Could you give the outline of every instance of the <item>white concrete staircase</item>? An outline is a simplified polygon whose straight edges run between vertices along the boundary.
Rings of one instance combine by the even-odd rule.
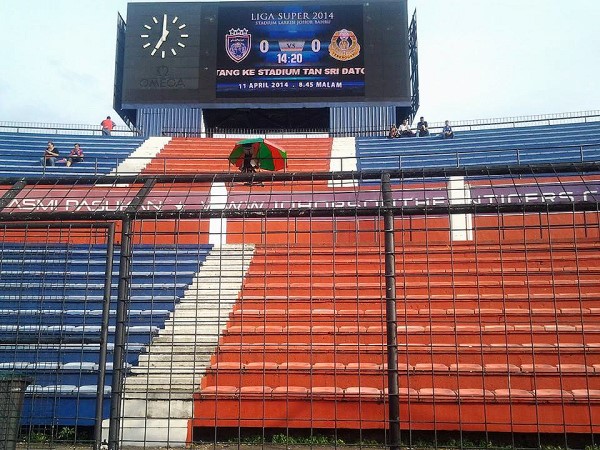
[[[139,358],[139,365],[134,367],[131,374],[125,379],[121,426],[122,445],[182,447],[186,444],[188,421],[193,415],[193,394],[197,389],[218,343],[220,334],[225,327],[242,286],[243,280],[254,253],[254,246],[231,244],[213,248],[200,270],[160,332]],[[108,436],[108,419],[103,424],[103,439]]]
[[[169,137],[150,137],[139,146],[129,157],[119,164],[119,166],[111,171],[110,175],[114,176],[119,175],[136,175],[140,173],[164,147],[173,138]]]
[[[334,138],[333,140],[330,164],[330,172],[351,171],[356,171],[357,169],[356,149],[355,138],[353,137],[345,137],[341,138]],[[330,187],[351,186],[356,186],[356,180],[330,180],[328,183]]]

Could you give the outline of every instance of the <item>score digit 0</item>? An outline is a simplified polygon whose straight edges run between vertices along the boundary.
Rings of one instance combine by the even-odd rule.
[[[314,53],[318,53],[320,51],[321,47],[321,43],[319,39],[313,39],[311,42],[311,49]],[[268,40],[261,40],[259,44],[259,49],[261,53],[267,53],[269,50],[269,44]]]

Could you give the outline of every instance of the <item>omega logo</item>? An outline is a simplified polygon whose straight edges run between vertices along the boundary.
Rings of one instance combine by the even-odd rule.
[[[156,76],[149,78],[142,78],[140,81],[140,87],[147,89],[177,89],[186,87],[184,82],[182,78],[171,76],[169,74],[169,69],[166,65],[161,65],[156,67],[155,74],[156,72]]]

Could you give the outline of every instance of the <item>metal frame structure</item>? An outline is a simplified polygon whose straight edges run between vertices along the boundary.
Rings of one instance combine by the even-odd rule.
[[[413,14],[408,33],[409,43],[410,78],[411,84],[411,113],[410,122],[412,123],[416,115],[420,105],[419,88],[418,57],[417,25],[417,15],[415,10]]]
[[[103,303],[101,323],[100,348],[98,365],[99,369],[96,398],[94,437],[94,449],[99,450],[101,446],[103,405],[104,399],[104,387],[106,374],[109,316],[114,251],[115,239],[115,222],[80,222],[70,223],[51,221],[37,221],[33,223],[25,222],[10,222],[0,221],[0,230],[19,229],[32,229],[45,230],[56,229],[60,230],[85,229],[106,229],[106,239],[107,251],[105,261],[105,275],[103,291]],[[24,183],[16,183],[16,189],[11,189],[1,200],[0,207],[4,207],[8,201],[14,197],[19,187],[24,187]]]
[[[129,285],[131,281],[132,227],[135,220],[148,219],[262,218],[269,217],[299,218],[360,217],[376,216],[384,218],[387,345],[388,404],[389,408],[389,448],[396,449],[400,447],[400,423],[398,373],[398,345],[397,336],[394,219],[398,217],[463,214],[600,211],[600,203],[593,198],[561,203],[530,203],[525,201],[507,204],[461,204],[408,206],[394,203],[391,195],[396,182],[407,180],[446,179],[450,177],[482,177],[490,179],[501,176],[517,178],[599,173],[600,163],[581,163],[528,166],[452,168],[362,172],[247,174],[205,174],[194,176],[110,177],[55,180],[42,179],[8,179],[0,180],[8,189],[0,200],[0,227],[91,227],[106,228],[109,234],[106,261],[107,267],[112,266],[115,222],[121,222],[121,248],[119,272],[117,318],[115,336],[114,369],[110,415],[109,448],[115,450],[120,448],[119,433],[125,365],[124,354]],[[355,208],[325,207],[306,209],[295,207],[283,209],[237,210],[212,209],[205,207],[194,207],[181,211],[144,211],[140,207],[154,187],[162,183],[183,186],[198,183],[250,183],[254,182],[289,183],[318,180],[337,181],[366,181],[381,182],[382,206],[359,206]],[[92,187],[99,184],[120,185],[126,184],[137,190],[132,202],[123,211],[51,212],[14,212],[9,205],[25,187],[42,187],[46,186],[68,188],[87,186]],[[101,369],[106,365],[106,344],[111,278],[111,270],[106,270],[102,341],[104,347],[100,362]],[[94,437],[96,446],[100,446],[100,433],[97,422]],[[98,399],[102,398],[103,384],[98,384]],[[97,417],[102,414],[102,403],[96,407]],[[94,221],[88,223],[78,221]]]

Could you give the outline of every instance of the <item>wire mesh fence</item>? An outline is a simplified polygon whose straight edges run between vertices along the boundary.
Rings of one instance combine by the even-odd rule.
[[[154,447],[250,445],[276,449],[281,446],[471,448],[596,448],[600,408],[600,326],[598,169],[595,164],[578,165],[377,172],[117,178],[86,180],[34,180],[0,187],[0,376],[28,378],[20,419],[18,446]]]

